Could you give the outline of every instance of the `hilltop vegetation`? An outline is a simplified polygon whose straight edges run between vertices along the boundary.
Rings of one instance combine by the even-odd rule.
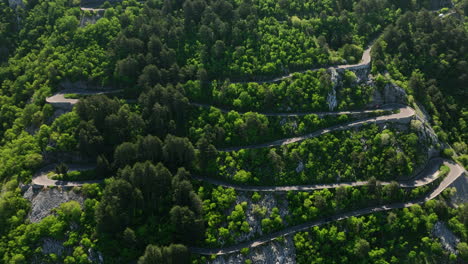
[[[373,50],[373,72],[378,80],[383,80],[381,74],[403,86],[410,95],[410,102],[417,101],[427,109],[439,139],[451,142],[461,161],[467,162],[467,110],[465,105],[467,76],[467,26],[454,16],[441,18],[423,9],[431,8],[428,0],[320,0],[316,1],[216,0],[152,0],[141,3],[134,0],[105,5],[104,15],[95,24],[81,25],[82,11],[74,0],[32,0],[12,9],[6,0],[0,1],[0,263],[91,263],[102,255],[106,263],[181,263],[206,261],[190,255],[189,246],[211,246],[235,242],[241,235],[251,231],[246,208],[253,203],[238,202],[238,195],[233,189],[201,185],[190,178],[195,172],[255,185],[284,185],[335,182],[338,176],[340,180],[395,180],[412,175],[425,161],[425,139],[417,137],[417,129],[404,132],[392,127],[382,129],[372,125],[356,131],[344,131],[277,148],[223,152],[216,148],[256,144],[306,133],[355,120],[353,116],[320,117],[314,114],[287,118],[263,115],[256,112],[327,111],[327,98],[334,85],[328,70],[308,71],[274,83],[237,82],[269,79],[296,71],[359,62],[365,47],[383,31]],[[461,239],[460,257],[467,258],[466,205],[454,210],[436,201],[425,205],[388,214],[386,223],[383,214],[362,219],[363,223],[350,225],[349,239],[344,239],[336,227],[330,226],[295,235],[299,262],[343,262],[366,258],[375,261],[413,261],[417,253],[430,263],[457,258],[446,254],[433,240],[423,239],[424,248],[417,248],[411,239],[406,257],[395,252],[406,245],[407,236],[427,233],[436,219],[446,220]],[[73,188],[85,198],[84,203],[66,202],[38,223],[31,223],[28,218],[32,203],[23,197],[19,184],[30,184],[36,171],[57,157],[70,157],[96,164],[95,173],[89,174],[104,182]],[[278,208],[257,207],[256,216],[263,233],[279,230],[290,224],[325,216],[342,209],[336,202],[343,199],[362,202],[377,194],[350,190],[323,191],[310,194],[287,194],[295,218],[282,219]],[[346,71],[336,92],[339,110],[362,109],[371,102],[371,94],[380,87],[358,82],[355,73]],[[124,90],[117,96],[68,94],[80,99],[71,112],[56,111],[45,99],[69,84]],[[304,243],[323,232],[337,238],[331,244],[340,247],[340,259],[321,244]],[[388,187],[382,200],[386,202],[416,196],[428,190],[405,192]],[[64,248],[63,254],[43,253],[43,245],[51,240]],[[227,114],[216,108],[194,108],[193,102],[206,103],[231,110]],[[468,1],[456,1],[458,14],[466,11]],[[262,198],[257,192],[249,196],[254,203]],[[316,205],[323,205],[323,214],[315,214]],[[419,223],[410,233],[410,223]],[[305,167],[296,173],[300,161]]]
[[[456,18],[466,12],[468,5],[468,1],[460,1],[456,13],[450,16],[434,18],[432,14],[426,11],[416,13],[409,12],[400,17],[395,23],[386,28],[373,50],[374,64],[374,70],[381,72],[388,70],[392,78],[399,81],[406,87],[410,95],[425,108],[430,117],[434,129],[441,140],[450,142],[458,153],[463,155],[461,160],[467,165],[468,121],[468,110],[466,106],[468,75],[468,54],[464,43],[468,43],[468,33],[466,29],[466,22],[462,23]]]

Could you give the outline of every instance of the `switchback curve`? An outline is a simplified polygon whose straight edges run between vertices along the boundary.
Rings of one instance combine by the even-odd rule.
[[[446,161],[446,163],[450,169],[449,173],[437,188],[423,198],[403,203],[395,203],[391,204],[365,208],[343,213],[340,213],[333,216],[306,223],[289,227],[277,232],[272,233],[250,241],[237,244],[232,246],[221,248],[211,248],[191,247],[189,248],[192,253],[203,255],[223,255],[237,252],[244,248],[251,248],[259,246],[271,241],[277,238],[289,235],[306,230],[312,227],[322,225],[352,217],[360,216],[373,213],[408,207],[426,202],[436,197],[466,171],[459,165],[451,161]]]
[[[410,121],[415,114],[415,110],[407,106],[405,107],[401,107],[399,113],[387,115],[376,117],[366,118],[356,121],[354,121],[318,130],[314,132],[301,136],[293,137],[260,144],[251,145],[234,147],[218,149],[221,151],[229,152],[236,151],[243,149],[250,149],[263,148],[274,147],[299,142],[304,140],[322,135],[334,131],[345,130],[356,127],[359,127],[367,123],[375,123],[377,124],[387,122],[397,122],[406,123]]]
[[[71,181],[55,180],[48,178],[47,174],[52,171],[53,171],[56,164],[51,164],[46,166],[41,169],[34,175],[32,180],[32,184],[39,186],[55,186],[70,187],[81,186],[85,184],[100,183],[104,180],[98,180],[76,181]],[[94,169],[96,165],[86,164],[68,164],[69,171],[80,171]]]
[[[311,191],[325,189],[332,189],[340,187],[351,187],[364,186],[369,183],[366,181],[347,182],[339,183],[306,185],[278,186],[265,186],[243,185],[228,182],[223,180],[194,175],[192,178],[215,185],[222,186],[228,188],[232,188],[239,191],[271,192],[305,191]],[[426,167],[411,180],[397,182],[401,188],[413,188],[423,186],[431,183],[437,179],[439,175],[439,168],[441,164],[448,165],[448,162],[443,160],[442,158],[432,158],[427,163]],[[392,182],[378,182],[382,185],[387,185]]]

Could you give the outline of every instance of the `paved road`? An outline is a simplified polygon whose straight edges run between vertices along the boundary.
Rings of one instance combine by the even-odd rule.
[[[190,250],[192,253],[204,255],[223,255],[237,252],[244,248],[251,248],[259,246],[269,242],[279,237],[290,235],[299,232],[308,230],[312,227],[322,225],[336,221],[342,220],[351,217],[364,215],[372,213],[395,209],[409,207],[413,205],[420,204],[430,200],[436,197],[461,175],[467,172],[459,165],[450,161],[444,161],[450,167],[451,171],[445,178],[440,185],[425,197],[404,203],[394,203],[392,204],[365,208],[339,214],[326,218],[290,227],[274,233],[266,235],[254,240],[223,248],[209,248],[191,247]]]
[[[78,99],[69,99],[65,98],[65,95],[68,94],[88,95],[107,94],[120,92],[123,90],[111,90],[101,91],[74,89],[66,89],[57,93],[50,97],[46,98],[46,102],[52,104],[59,104],[68,105],[72,107],[74,105],[80,100]]]
[[[211,178],[200,176],[192,176],[194,179],[206,182],[211,184],[234,189],[240,191],[272,192],[304,191],[311,191],[323,189],[332,189],[340,187],[350,187],[363,186],[369,183],[366,181],[347,182],[339,183],[325,184],[303,185],[281,186],[263,186],[241,185],[224,181],[225,180]],[[413,188],[426,185],[436,180],[439,174],[439,168],[443,163],[448,166],[449,163],[441,158],[434,158],[429,160],[424,170],[415,176],[413,180],[403,181],[399,182],[399,186],[403,188]],[[381,185],[387,185],[392,182],[380,182]]]
[[[346,130],[354,127],[358,127],[363,125],[367,123],[371,123],[398,122],[404,122],[415,115],[415,111],[407,106],[399,108],[400,112],[399,113],[387,115],[376,117],[367,118],[355,121],[318,130],[309,134],[301,136],[278,140],[271,142],[260,144],[251,145],[226,148],[218,150],[228,152],[241,150],[242,149],[251,149],[273,147],[278,146],[285,145],[298,142],[311,138],[319,136],[330,132],[342,130]]]
[[[356,64],[349,64],[343,65],[331,66],[328,68],[342,69],[344,70],[357,67],[363,66],[370,64],[371,60],[371,58],[370,54],[374,40],[364,51],[360,62]],[[323,67],[317,67],[319,68],[314,68],[301,71],[298,71],[285,75],[264,80],[260,81],[249,81],[231,82],[234,83],[247,83],[251,82],[260,83],[272,83],[281,81],[285,79],[291,78],[296,73],[304,73],[308,71],[314,71],[319,70],[325,68]]]
[[[252,111],[250,112],[255,112],[266,116],[289,117],[295,117],[308,115],[313,114],[317,115],[319,117],[339,115],[354,115],[374,113],[378,111],[390,111],[399,109],[403,106],[395,103],[390,105],[386,105],[381,108],[377,109],[362,110],[350,111],[343,111],[321,112],[293,112],[289,113],[285,112],[281,113],[262,112]],[[228,113],[233,110],[240,114],[244,114],[248,112],[238,111],[234,109],[228,109],[222,108],[208,104],[197,103],[191,102],[190,104],[198,107],[209,108],[213,107],[219,109],[223,113]]]
[[[97,8],[91,8],[81,7],[79,8],[83,11],[87,11],[96,12],[104,11],[107,9]]]
[[[47,177],[47,174],[55,168],[56,164],[52,164],[43,168],[36,173],[33,177],[32,182],[34,185],[47,186],[67,186],[65,187],[74,186],[81,186],[85,184],[99,183],[103,181],[101,180],[77,181],[68,181],[54,180]],[[95,168],[95,165],[69,164],[69,171],[81,171],[93,169]]]

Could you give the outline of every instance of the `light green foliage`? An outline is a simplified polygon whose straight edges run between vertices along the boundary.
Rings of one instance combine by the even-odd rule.
[[[254,192],[252,195],[252,200],[253,202],[257,202],[262,198],[260,194],[258,192]]]
[[[434,14],[424,10],[419,12],[409,12],[402,15],[395,24],[386,28],[372,50],[373,64],[376,71],[383,73],[388,71],[392,79],[396,80],[404,84],[419,104],[423,105],[426,111],[431,117],[431,123],[440,140],[452,142],[467,142],[468,138],[467,127],[468,115],[466,115],[466,95],[462,94],[466,87],[468,68],[464,66],[468,60],[468,56],[460,43],[468,42],[468,32],[466,28],[466,24],[459,20],[446,17],[438,17]],[[410,28],[408,21],[419,21]],[[421,49],[413,49],[417,47],[428,47]],[[435,26],[439,30],[434,30]],[[437,35],[442,31],[442,35]]]
[[[330,74],[324,70],[317,71],[308,71],[304,73],[296,73],[293,77],[282,80],[278,82],[261,84],[252,82],[246,83],[213,82],[209,88],[211,91],[210,102],[216,105],[228,105],[235,109],[240,110],[274,111],[278,112],[293,111],[328,111],[329,109],[326,99],[332,88],[332,84],[330,80]],[[369,101],[373,88],[365,85],[356,85],[355,80],[351,73],[347,73],[341,86],[337,90],[337,99],[339,103],[338,110],[355,109],[364,107]],[[199,101],[207,101],[207,96],[200,93],[200,82],[189,81],[185,86],[185,89],[189,95]]]
[[[207,225],[205,233],[205,243],[209,245],[216,245],[220,242],[217,237],[222,237],[225,239],[230,240],[234,237],[231,231],[234,232],[237,228],[242,227],[245,218],[244,207],[238,204],[229,216],[225,215],[225,211],[232,206],[236,199],[236,193],[234,189],[226,188],[220,186],[211,190],[203,188],[199,188],[199,195],[204,198],[203,203],[204,218]],[[224,223],[228,223],[230,219],[227,229]]]
[[[330,133],[314,138],[305,140],[299,143],[290,144],[274,148],[274,153],[268,148],[241,150],[237,152],[219,152],[218,167],[220,176],[230,179],[229,172],[235,169],[250,172],[252,176],[240,178],[235,177],[231,180],[242,183],[248,182],[252,184],[271,185],[287,185],[335,182],[338,176],[341,181],[354,181],[360,179],[367,179],[371,177],[389,181],[398,177],[408,177],[413,173],[414,167],[424,162],[423,147],[421,140],[414,133],[406,133],[390,129],[380,131],[376,125],[364,126],[360,131],[343,131]],[[300,172],[296,171],[301,161],[305,168]]]
[[[388,213],[379,213],[367,216],[353,217],[325,226],[312,228],[306,232],[298,233],[294,236],[298,263],[309,263],[327,259],[327,263],[353,263],[365,260],[369,263],[449,263],[448,260],[456,257],[443,250],[439,241],[431,235],[434,223],[445,216],[446,211],[440,209],[448,209],[444,201],[431,201],[422,206],[416,205],[407,209],[394,210]],[[460,212],[459,209],[449,211],[450,216]],[[463,249],[467,245],[463,242],[458,245]],[[420,260],[418,256],[423,256],[424,260]]]
[[[61,204],[59,208],[57,209],[57,213],[60,218],[68,222],[79,222],[81,214],[81,206],[78,202],[74,201],[72,201],[65,203]]]
[[[329,74],[324,70],[306,72],[275,83],[232,83],[228,80],[262,79],[306,69],[359,61],[366,44],[405,11],[429,8],[428,1],[325,0],[309,1],[161,1],[105,3],[106,11],[96,23],[80,27],[80,19],[90,13],[81,11],[77,0],[30,1],[15,10],[8,7],[8,1],[0,1],[0,206],[0,263],[89,263],[88,250],[100,250],[108,263],[132,263],[139,258],[138,263],[160,263],[169,258],[174,263],[188,263],[190,257],[186,247],[177,243],[197,243],[206,225],[205,245],[231,244],[242,233],[251,232],[246,213],[251,207],[266,233],[281,229],[287,221],[280,218],[278,208],[268,209],[257,204],[236,203],[236,193],[233,189],[200,187],[203,204],[194,192],[188,169],[218,171],[240,182],[264,184],[309,183],[375,177],[381,179],[412,174],[414,166],[421,164],[416,135],[372,129],[367,133],[344,133],[286,147],[219,155],[213,146],[232,146],[236,144],[252,144],[305,133],[352,120],[347,116],[320,119],[315,115],[293,118],[268,117],[254,113],[220,113],[217,109],[191,111],[188,98],[246,111],[323,111],[328,109],[326,98],[332,87]],[[466,43],[466,29],[451,19],[436,19],[423,12],[404,14],[397,24],[387,29],[374,48],[373,70],[385,71],[424,104],[433,117],[434,129],[441,140],[451,139],[461,161],[465,162],[467,110],[462,107],[467,59],[459,43]],[[399,235],[407,232],[414,236],[432,225],[438,216],[415,207],[403,211],[401,217],[350,219],[345,231],[320,231],[318,239],[305,239],[306,247],[298,247],[299,261],[323,263],[355,263],[367,256],[370,262],[445,263],[432,255],[443,255],[440,245],[429,236],[418,236],[418,243],[405,244]],[[81,190],[86,198],[82,205],[72,202],[63,204],[52,214],[36,224],[27,221],[30,205],[17,188],[20,182],[27,183],[43,162],[42,154],[59,151],[73,152],[78,149],[84,157],[97,158],[97,177],[117,176],[101,185],[84,185]],[[381,201],[399,199],[402,193],[393,184],[380,190],[378,186],[305,194],[292,197],[298,218],[313,219],[330,208],[339,210],[369,198]],[[64,86],[63,81],[94,86],[122,88],[132,103],[100,95],[81,98],[74,111],[62,115],[53,122],[54,108],[44,100]],[[373,87],[357,84],[355,74],[346,71],[337,90],[338,109],[360,109],[369,103]],[[448,224],[463,241],[458,248],[463,256],[466,246],[466,213],[434,204],[434,211],[445,213]],[[46,237],[63,241],[71,254],[40,256],[42,239]],[[372,239],[373,234],[392,234],[399,234],[389,239]],[[86,173],[70,172],[67,179],[82,179]],[[306,168],[299,174],[294,171],[301,160]],[[306,259],[301,259],[304,248],[313,249]],[[410,195],[423,194],[426,190],[416,189]],[[377,86],[385,85],[381,77],[376,77]],[[261,195],[253,194],[252,199],[260,202]],[[334,254],[319,254],[331,248]]]
[[[208,109],[204,108],[200,108],[191,112],[192,117],[190,121],[189,137],[195,142],[206,137],[211,142],[218,147],[227,146],[238,146],[242,144],[252,144],[265,142],[292,136],[305,134],[323,128],[352,121],[355,119],[346,115],[318,117],[317,115],[313,114],[302,116],[280,117],[282,116],[266,116],[261,114],[250,112],[243,114],[233,111],[227,113],[223,113],[217,108],[212,107]]]
[[[279,209],[277,207],[273,207],[275,208],[272,208],[270,216],[261,220],[261,222],[262,232],[266,233],[278,230],[282,228],[283,226],[283,220],[280,215],[279,213]]]
[[[234,175],[233,179],[234,181],[243,183],[248,182],[251,176],[251,173],[244,170],[240,170]]]

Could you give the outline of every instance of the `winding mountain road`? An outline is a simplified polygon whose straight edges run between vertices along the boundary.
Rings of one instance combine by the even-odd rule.
[[[225,180],[211,178],[200,176],[193,176],[191,177],[197,180],[202,181],[215,185],[222,186],[228,188],[232,188],[239,191],[271,192],[305,191],[311,191],[325,189],[332,189],[342,187],[351,187],[364,186],[369,183],[365,181],[348,182],[325,184],[303,185],[281,186],[265,186],[241,185],[224,181]],[[401,188],[413,188],[423,186],[431,183],[437,179],[439,174],[439,169],[442,164],[449,166],[450,165],[449,161],[445,161],[441,158],[434,158],[429,160],[424,170],[415,176],[413,180],[402,181],[398,183]],[[392,182],[378,182],[382,185],[387,185]]]
[[[333,216],[306,223],[299,225],[289,227],[277,232],[272,233],[250,241],[237,244],[232,246],[221,248],[211,248],[189,247],[192,253],[204,255],[223,255],[237,252],[244,248],[253,248],[262,245],[280,237],[289,235],[309,229],[315,226],[322,225],[356,216],[360,216],[373,213],[408,207],[418,204],[420,204],[435,198],[452,183],[459,177],[466,172],[461,166],[451,161],[445,161],[444,163],[450,168],[450,172],[444,179],[439,186],[426,196],[422,198],[403,203],[395,203],[387,205],[378,206],[365,208],[343,213],[340,213]]]
[[[77,181],[69,181],[55,180],[48,178],[47,174],[55,169],[56,164],[51,164],[41,169],[33,176],[32,183],[39,186],[59,186],[66,187],[77,186],[81,186],[85,184],[100,183],[103,181],[101,180]],[[94,169],[96,165],[68,164],[69,171],[82,171]]]
[[[367,114],[374,113],[378,111],[390,111],[399,109],[403,106],[399,104],[388,104],[390,105],[385,105],[380,108],[376,109],[361,110],[349,111],[341,111],[319,112],[290,112],[292,113],[283,112],[273,113],[269,112],[265,112],[249,111],[250,112],[255,112],[262,115],[266,116],[275,117],[295,117],[304,116],[312,114],[318,115],[316,116],[320,117],[328,116],[345,115],[354,115]],[[190,104],[197,107],[209,108],[213,107],[220,110],[223,113],[228,113],[231,111],[235,111],[240,114],[244,114],[248,112],[238,111],[234,109],[230,109],[222,108],[208,104],[197,103],[191,102]]]
[[[360,209],[337,214],[333,216],[286,228],[280,231],[263,236],[254,240],[223,248],[212,248],[190,247],[192,253],[204,255],[223,255],[237,252],[244,248],[252,248],[262,245],[280,237],[289,235],[306,230],[312,227],[321,225],[355,216],[358,216],[395,209],[408,207],[428,201],[436,197],[459,177],[467,172],[461,166],[451,161],[436,158],[431,160],[423,171],[413,180],[398,183],[403,188],[412,188],[429,184],[436,180],[439,174],[438,168],[443,163],[449,167],[450,171],[440,184],[425,197],[404,203],[396,203]],[[236,151],[242,149],[250,149],[272,147],[284,145],[302,141],[306,139],[316,137],[326,133],[358,127],[368,123],[399,122],[406,123],[415,116],[415,111],[407,106],[399,106],[399,113],[363,119],[319,130],[306,135],[273,141],[268,143],[222,149],[220,151]],[[195,179],[202,180],[213,184],[245,191],[275,192],[298,191],[309,191],[327,188],[336,188],[342,186],[362,186],[368,183],[364,181],[329,184],[325,184],[286,186],[245,186],[228,183],[220,180],[194,176]],[[41,186],[81,186],[87,183],[100,183],[102,180],[88,181],[61,181],[49,179],[46,174],[54,169],[53,164],[43,168],[33,176],[32,183]],[[45,100],[54,106],[71,109],[80,99],[66,99],[64,94],[71,93],[84,95],[114,93],[119,91],[96,91],[74,90],[63,90]],[[329,112],[279,113],[263,113],[267,116],[299,116],[314,114],[321,116],[346,114],[350,115],[371,113],[377,110],[395,110],[395,108],[382,108],[384,109],[353,111]],[[360,63],[356,64],[331,66],[337,70],[356,69],[368,67],[371,62],[371,44],[363,53]],[[255,82],[260,83],[277,82],[292,77],[294,73],[286,75]],[[69,165],[70,170],[87,170],[95,167],[90,165]],[[321,68],[307,70],[295,72],[300,73],[317,70]],[[211,107],[208,105],[192,103],[194,105],[204,107]],[[91,11],[91,8],[82,8],[83,11],[87,10]],[[383,186],[390,182],[381,182]],[[229,110],[220,109],[225,113]]]
[[[377,124],[387,122],[395,122],[406,123],[410,121],[415,114],[415,110],[407,106],[399,108],[399,113],[398,113],[376,117],[366,118],[359,120],[350,122],[343,124],[337,125],[323,129],[318,130],[314,132],[301,136],[277,140],[276,141],[260,144],[251,145],[234,147],[219,149],[221,151],[231,152],[232,151],[237,151],[243,149],[250,149],[263,148],[274,147],[299,142],[304,140],[322,135],[330,132],[349,129],[361,126],[367,123],[375,123]]]
[[[100,91],[94,90],[69,89],[68,89],[65,89],[60,91],[52,96],[46,98],[46,102],[51,104],[59,108],[66,108],[71,109],[77,102],[78,104],[79,99],[73,99],[65,98],[66,93],[67,94],[88,95],[108,94],[121,92],[123,90],[104,90]]]
[[[80,10],[83,11],[98,12],[102,12],[106,10],[107,9],[100,8],[96,8],[84,7],[80,7]]]
[[[372,41],[370,45],[363,52],[362,57],[360,62],[356,64],[348,64],[342,65],[328,66],[328,68],[334,68],[338,70],[349,70],[355,68],[362,68],[367,67],[370,65],[371,61],[371,51],[374,41]],[[323,66],[325,67],[320,67],[299,71],[297,71],[289,74],[276,77],[264,80],[258,81],[245,81],[231,82],[234,83],[248,83],[253,82],[261,84],[264,83],[272,83],[281,81],[285,79],[291,78],[296,73],[304,73],[308,71],[316,71],[322,69],[327,66]]]

